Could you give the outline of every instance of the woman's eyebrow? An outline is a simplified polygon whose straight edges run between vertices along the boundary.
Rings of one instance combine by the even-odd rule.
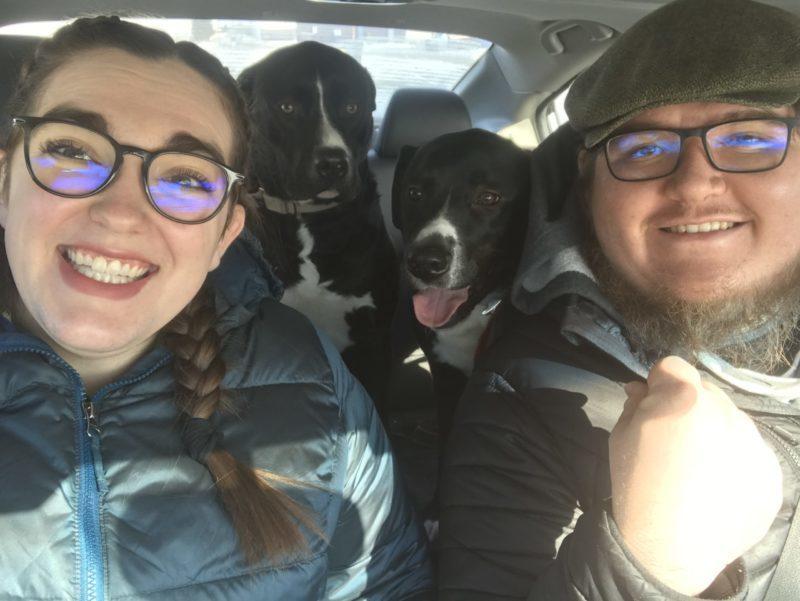
[[[109,135],[108,124],[105,118],[98,113],[82,109],[69,105],[59,105],[46,112],[43,116],[49,118],[60,119],[71,121],[99,132]],[[172,135],[166,144],[161,150],[169,150],[181,152],[193,152],[204,153],[224,164],[224,156],[220,148],[213,143],[204,141],[186,132],[179,132]]]
[[[208,154],[212,158],[224,164],[224,157],[220,148],[216,145],[210,142],[203,141],[192,135],[187,132],[180,132],[173,135],[169,140],[164,148],[166,150],[182,152],[196,152]]]
[[[98,113],[81,109],[68,105],[59,105],[46,112],[42,117],[67,120],[86,127],[103,133],[108,134],[107,122],[103,116]]]

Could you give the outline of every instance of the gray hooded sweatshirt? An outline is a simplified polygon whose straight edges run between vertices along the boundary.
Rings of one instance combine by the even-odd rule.
[[[565,126],[536,149],[532,162],[533,193],[528,237],[509,305],[498,315],[462,400],[443,465],[439,599],[464,601],[508,599],[598,601],[690,599],[659,582],[630,553],[619,534],[610,511],[611,490],[608,460],[608,437],[624,406],[624,382],[645,378],[650,366],[630,345],[613,307],[602,295],[579,251],[580,229],[575,207],[563,204],[575,179],[576,135]],[[724,389],[734,402],[753,419],[766,442],[774,449],[783,471],[785,500],[766,537],[721,573],[701,598],[763,600],[783,548],[800,496],[800,385],[795,366],[781,378],[734,368],[711,354],[697,356],[701,372]]]

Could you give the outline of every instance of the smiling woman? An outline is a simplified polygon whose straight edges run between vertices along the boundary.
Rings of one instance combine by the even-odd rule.
[[[138,181],[144,164],[149,176],[167,154],[119,161],[110,142],[105,148],[100,135],[75,123],[92,123],[112,128],[115,135],[143,146],[174,152],[170,146],[172,132],[164,132],[164,118],[174,124],[174,132],[187,131],[210,141],[203,145],[225,148],[227,157],[233,154],[233,138],[221,100],[211,85],[198,73],[173,58],[163,65],[116,48],[85,51],[86,60],[67,62],[50,77],[35,102],[23,110],[45,116],[70,114],[81,119],[65,122],[27,119],[25,144],[12,146],[8,163],[9,187],[6,243],[14,277],[31,328],[48,337],[70,357],[93,356],[84,376],[91,390],[97,386],[98,359],[123,371],[152,341],[157,332],[189,302],[242,227],[244,211],[240,204],[229,204],[230,224],[225,215],[196,227],[185,227],[169,219],[148,220]],[[85,277],[71,277],[74,272],[64,260],[67,248],[109,261],[140,261],[148,270],[141,278],[122,287]],[[93,196],[85,202],[54,202],[53,193],[63,196]],[[122,302],[121,294],[127,296],[124,307],[105,303],[110,296]],[[95,294],[70,294],[76,287]],[[154,186],[147,185],[147,197],[154,198]],[[191,165],[196,157],[186,154],[183,160]],[[127,317],[119,324],[120,311]],[[118,176],[107,188],[112,174]]]
[[[339,599],[424,597],[429,584],[426,552],[414,520],[397,485],[392,457],[370,402],[329,346],[306,321],[267,297],[238,297],[223,289],[214,290],[207,279],[242,230],[245,217],[241,182],[248,137],[247,116],[234,81],[218,61],[191,43],[176,43],[162,33],[112,18],[79,19],[44,42],[24,69],[10,108],[13,130],[3,157],[0,205],[0,356],[0,451],[6,459],[3,476],[20,484],[0,501],[0,530],[25,536],[26,545],[0,541],[0,593],[28,598],[137,598],[169,590],[170,598],[280,599],[329,597]],[[200,557],[196,542],[213,541]],[[291,346],[294,356],[274,351]]]

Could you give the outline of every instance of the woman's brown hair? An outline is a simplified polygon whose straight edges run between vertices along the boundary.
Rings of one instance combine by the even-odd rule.
[[[15,91],[7,107],[7,114],[26,114],[35,107],[37,99],[50,75],[81,52],[99,48],[121,49],[139,57],[153,59],[177,59],[204,76],[219,92],[232,127],[235,146],[230,166],[240,172],[244,171],[249,133],[247,111],[234,79],[215,57],[190,42],[175,42],[165,33],[112,17],[81,18],[57,31],[53,37],[42,41],[31,58],[23,65]],[[214,479],[217,492],[232,521],[244,553],[251,563],[266,558],[273,562],[304,554],[307,550],[307,542],[300,528],[300,523],[315,533],[319,531],[313,520],[287,495],[276,488],[274,484],[292,484],[289,479],[244,465],[219,444],[211,443],[203,454],[191,453],[204,463]],[[189,305],[161,331],[163,343],[172,351],[176,390],[175,401],[179,411],[185,446],[192,447],[200,424],[200,431],[215,435],[209,419],[224,409],[221,385],[226,369],[221,354],[222,342],[215,329],[217,317],[212,290],[206,283]],[[14,305],[19,302],[5,249],[4,232],[0,226],[0,312],[14,313]],[[3,194],[8,192],[8,177],[4,177]],[[15,143],[15,137],[8,137],[9,152]],[[236,196],[229,206],[242,201]]]

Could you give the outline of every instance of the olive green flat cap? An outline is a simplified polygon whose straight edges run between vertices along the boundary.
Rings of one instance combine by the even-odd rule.
[[[566,109],[573,127],[583,135],[585,147],[591,148],[636,114],[655,107],[692,102],[719,102],[762,107],[775,107],[794,104],[800,99],[800,17],[781,9],[750,0],[677,0],[654,11],[631,27],[590,67],[576,79],[566,99]]]

